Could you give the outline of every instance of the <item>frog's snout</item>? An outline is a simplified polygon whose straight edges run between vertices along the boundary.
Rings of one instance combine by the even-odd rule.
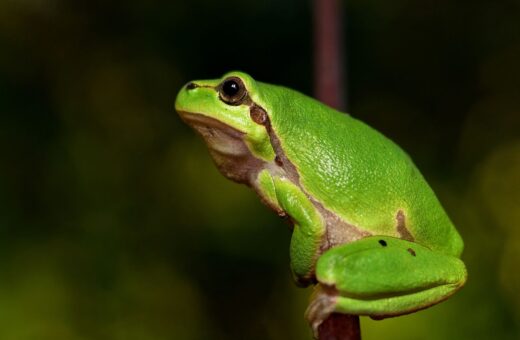
[[[186,104],[189,104],[190,100],[189,98],[195,93],[191,91],[200,87],[202,87],[196,83],[192,81],[191,81],[182,87],[177,96],[175,102],[175,107],[176,111],[180,114],[180,112],[178,111],[185,109]]]

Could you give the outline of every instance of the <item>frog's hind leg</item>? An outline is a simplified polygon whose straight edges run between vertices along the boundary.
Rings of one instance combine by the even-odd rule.
[[[332,312],[370,316],[377,319],[411,313],[443,301],[464,285],[467,274],[464,265],[460,259],[434,251],[413,242],[386,236],[371,236],[364,239],[330,249],[319,258],[316,269],[316,275],[319,283],[306,315],[315,332],[321,322]]]

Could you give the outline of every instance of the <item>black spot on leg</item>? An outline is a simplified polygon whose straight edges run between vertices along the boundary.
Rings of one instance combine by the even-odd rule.
[[[275,163],[279,166],[283,166],[283,163],[280,157],[277,155],[275,158]]]
[[[379,239],[379,244],[383,246],[384,247],[388,246],[387,245],[387,242],[386,241],[381,239],[380,241]]]
[[[415,251],[411,248],[408,248],[407,250],[411,255],[415,257],[416,255]]]

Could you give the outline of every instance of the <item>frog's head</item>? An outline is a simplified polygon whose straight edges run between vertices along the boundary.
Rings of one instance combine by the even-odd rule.
[[[203,137],[217,165],[224,175],[239,182],[247,181],[247,174],[251,168],[274,159],[275,155],[263,120],[268,119],[264,110],[256,104],[258,96],[258,87],[253,78],[243,72],[229,72],[219,79],[209,80],[199,80],[190,82],[182,88],[176,98],[175,107],[181,118]]]

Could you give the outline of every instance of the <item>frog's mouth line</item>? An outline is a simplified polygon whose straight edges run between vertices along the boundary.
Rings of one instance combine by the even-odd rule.
[[[242,157],[249,157],[251,154],[244,141],[246,133],[216,119],[202,114],[183,111],[178,111],[181,118],[197,132],[205,141],[210,151],[217,163],[222,164],[224,159],[228,161],[235,160]]]
[[[202,114],[198,113],[183,111],[178,111],[180,116],[187,124],[191,126],[205,138],[210,137],[215,137],[215,130],[225,134],[234,139],[238,139],[242,140],[245,133],[231,126],[216,119],[206,116]]]
[[[263,161],[256,158],[252,155],[244,140],[246,133],[239,130],[213,118],[197,113],[182,111],[178,111],[181,118],[199,134],[205,141],[215,163],[221,172],[227,177],[234,181],[241,183],[249,184],[252,174],[256,174],[262,167]]]

